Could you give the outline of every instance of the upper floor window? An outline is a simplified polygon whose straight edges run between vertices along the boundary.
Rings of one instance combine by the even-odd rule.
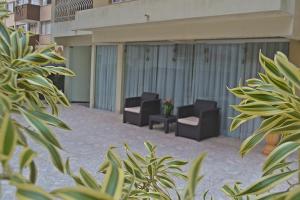
[[[25,30],[23,31],[30,31],[29,28],[29,24],[18,24],[17,26],[16,24],[16,28],[21,28]]]
[[[15,8],[14,2],[8,2],[6,8],[7,6],[7,9],[8,11],[13,13],[15,11],[14,7]]]
[[[42,0],[42,5],[49,5],[53,2],[51,0]]]
[[[51,34],[51,21],[45,21],[41,22],[41,35],[47,35]]]
[[[129,0],[112,0],[112,3],[119,3],[124,2]]]
[[[41,1],[39,0],[18,0],[16,1],[17,5],[31,4],[34,5],[41,5]]]

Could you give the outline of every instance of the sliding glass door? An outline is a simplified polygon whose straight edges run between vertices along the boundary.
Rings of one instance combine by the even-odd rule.
[[[249,43],[217,44],[191,44],[149,45],[128,45],[125,64],[125,97],[138,96],[144,91],[155,92],[159,93],[161,99],[170,98],[174,100],[176,106],[191,104],[197,99],[204,99],[217,101],[221,112],[221,131],[223,135],[229,135],[233,137],[246,138],[257,126],[259,121],[255,121],[250,122],[234,133],[228,133],[228,128],[232,120],[228,119],[236,114],[230,106],[240,101],[228,92],[227,87],[234,87],[238,85],[240,81],[244,81],[249,78],[254,77],[262,70],[259,64],[258,59],[260,49],[268,56],[273,56],[276,51],[281,51],[288,54],[288,43],[282,42],[266,43]]]

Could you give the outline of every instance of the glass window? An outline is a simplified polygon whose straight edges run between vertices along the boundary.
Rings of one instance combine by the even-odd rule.
[[[17,0],[17,5],[31,4],[34,5],[41,5],[41,4],[40,0]]]
[[[113,0],[110,2],[115,3],[119,3],[133,1],[131,0]]]
[[[27,24],[20,24],[15,26],[18,28],[21,28],[25,30],[26,31],[31,31],[29,29],[29,25]]]
[[[44,5],[50,5],[51,4],[51,0],[42,0],[42,5],[46,6]]]
[[[7,5],[7,10],[10,12],[14,12],[14,2],[8,2]]]
[[[41,22],[41,35],[47,35],[51,34],[51,21],[43,21],[45,22]]]

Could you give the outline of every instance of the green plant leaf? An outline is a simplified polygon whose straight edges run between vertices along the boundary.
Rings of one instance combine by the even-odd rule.
[[[105,177],[103,182],[102,191],[111,196],[115,199],[120,199],[120,198],[122,194],[122,186],[124,182],[124,174],[123,170],[112,164],[111,163],[106,172]]]
[[[51,74],[56,74],[66,76],[76,76],[74,72],[69,69],[65,67],[62,67],[48,66],[43,67]]]
[[[299,142],[300,140],[300,132],[298,133],[292,134],[285,137],[280,141],[279,145],[283,144],[284,143],[292,141]]]
[[[275,61],[276,65],[279,69],[284,75],[286,77],[292,82],[299,88],[300,88],[300,72],[299,68],[294,65],[287,60],[286,57],[283,57],[282,54],[278,53],[275,56]]]
[[[17,134],[14,126],[10,117],[9,113],[5,113],[2,119],[0,130],[0,160],[9,160],[12,156],[16,147],[17,143]]]
[[[37,186],[36,186],[32,184],[27,184],[23,183],[25,184],[14,184],[16,187],[17,188],[16,197],[21,200],[33,199],[44,200],[52,200],[54,199],[52,195],[49,194],[42,189]]]
[[[25,130],[30,137],[34,140],[41,144],[45,147],[46,147],[51,156],[51,160],[54,165],[59,171],[63,173],[65,172],[65,168],[60,155],[56,148],[51,144],[47,142],[44,138],[40,136],[41,135],[31,130],[26,128]]]
[[[39,75],[31,75],[33,76],[29,76],[23,79],[25,81],[26,81],[31,84],[34,85],[38,86],[43,87],[50,90],[51,92],[53,89],[53,85],[45,78]]]
[[[263,197],[256,199],[259,200],[286,200],[286,197],[288,193],[286,192],[278,192],[280,193],[275,193],[267,195]]]
[[[80,168],[80,174],[86,186],[90,187],[91,189],[98,190],[102,188],[98,185],[98,184],[96,180],[95,180],[91,174],[82,168]]]
[[[38,154],[31,149],[27,147],[28,148],[23,148],[25,149],[21,152],[19,162],[20,171],[24,170],[22,169],[28,167],[33,160],[37,155]]]
[[[271,174],[275,172],[273,171],[279,170],[283,170],[285,168],[289,167],[289,165],[290,165],[294,162],[281,162],[275,165],[271,168],[264,172],[263,176],[266,176]]]
[[[264,163],[263,167],[263,171],[264,173],[279,163],[286,158],[291,154],[300,149],[300,144],[295,142],[287,142],[283,144],[282,144],[272,151],[272,152]]]
[[[37,111],[34,111],[30,112],[30,113],[41,120],[45,121],[47,123],[56,127],[63,128],[61,129],[71,130],[68,125],[64,123],[64,122],[53,116],[43,112]]]
[[[289,111],[290,110],[280,110],[269,104],[265,104],[260,102],[253,102],[255,103],[250,103],[242,105],[232,106],[234,109],[242,113],[249,115],[269,116],[277,115],[279,114],[282,114]]]
[[[199,178],[199,174],[203,161],[206,156],[206,154],[201,154],[192,164],[192,166],[189,171],[188,174],[188,178],[187,187],[185,191],[183,199],[188,199],[186,200],[193,199],[195,196],[196,192],[196,188],[198,184],[200,179]]]
[[[279,184],[287,180],[293,176],[294,174],[298,172],[298,170],[292,170],[294,171],[285,172],[278,174],[267,176],[266,176],[262,178],[254,184],[250,186],[235,196],[251,195],[252,194],[259,195],[269,190]]]
[[[58,197],[65,200],[115,200],[106,194],[100,191],[96,191],[89,188],[84,187],[80,186],[76,186],[78,187],[68,188],[64,188],[55,190],[52,192],[51,193],[57,197]]]
[[[290,192],[289,193],[285,199],[286,200],[299,200],[300,196],[300,187],[298,186],[295,188]]]
[[[256,115],[249,115],[242,113],[241,114],[233,118],[233,121],[231,122],[230,129],[231,132],[234,131],[244,123],[250,120],[259,117]]]
[[[272,76],[273,77],[282,77],[282,74],[278,68],[278,67],[273,60],[270,59],[263,54],[262,51],[260,51],[259,56],[259,60],[262,67],[263,67],[267,74]]]
[[[240,154],[243,156],[247,154],[249,152],[258,144],[264,139],[266,135],[272,131],[274,126],[275,127],[278,126],[285,122],[285,118],[279,115],[275,115],[273,116],[268,118],[264,120],[263,121],[258,129],[249,137],[243,142],[240,148]]]
[[[55,136],[43,122],[38,118],[29,112],[23,109],[21,109],[21,111],[24,117],[30,125],[42,135],[48,142],[57,147],[61,149],[62,148],[59,142],[56,138]]]
[[[38,169],[37,168],[34,162],[35,161],[32,161],[29,166],[30,172],[30,178],[29,176],[31,183],[35,184],[37,180]]]

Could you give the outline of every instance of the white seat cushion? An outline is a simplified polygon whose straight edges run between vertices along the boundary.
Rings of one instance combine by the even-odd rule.
[[[125,108],[125,111],[135,113],[140,113],[141,108],[139,107],[128,107],[130,108]]]
[[[185,117],[187,118],[182,118],[178,119],[178,121],[179,123],[193,126],[197,126],[199,123],[199,118],[197,117]]]

